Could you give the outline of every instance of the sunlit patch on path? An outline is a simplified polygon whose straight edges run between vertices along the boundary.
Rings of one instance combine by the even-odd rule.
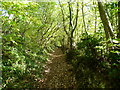
[[[65,60],[65,56],[60,49],[56,49],[55,52],[54,52],[50,54],[48,55],[50,55],[50,59],[45,67],[46,68],[43,75],[44,76],[43,79],[40,80],[40,88],[74,88],[76,87],[76,83],[74,75],[68,70],[72,68],[72,66],[66,63]]]

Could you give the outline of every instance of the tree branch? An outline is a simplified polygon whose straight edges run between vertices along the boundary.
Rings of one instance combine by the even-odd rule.
[[[65,22],[65,17],[63,8],[61,4],[60,0],[58,0],[59,2],[60,8],[61,6],[62,17],[64,30],[67,35],[69,35],[66,29]]]
[[[78,16],[79,8],[79,4],[77,2],[77,6],[76,15],[76,20],[74,28],[73,28],[72,32],[74,32],[77,26]]]

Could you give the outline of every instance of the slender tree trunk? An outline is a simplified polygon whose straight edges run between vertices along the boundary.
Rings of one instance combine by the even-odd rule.
[[[103,6],[101,1],[99,0],[98,1],[98,5],[100,16],[101,19],[104,27],[106,37],[107,41],[111,36],[113,39],[114,35],[112,28],[110,26],[110,22],[108,20],[107,16],[105,12],[104,6]]]
[[[78,16],[78,10],[79,12],[78,8],[79,6],[77,2],[77,7],[75,21],[75,25],[72,21],[73,17],[72,16],[72,9],[71,0],[68,2],[69,14],[69,31],[66,30],[65,21],[65,16],[63,11],[64,11],[62,6],[60,2],[60,0],[59,0],[59,4],[61,8],[62,15],[63,23],[64,30],[66,34],[68,37],[68,43],[70,50],[72,50],[73,44],[73,38],[74,36],[73,35],[75,30],[77,26]]]
[[[68,2],[69,8],[69,13],[70,17],[69,21],[70,19],[69,23],[70,21],[69,26],[70,36],[69,40],[70,38],[70,50],[74,49],[73,48],[73,38],[74,36],[73,35],[75,30],[77,26],[78,16],[79,9],[77,8],[79,8],[79,4],[77,2],[77,7],[75,20],[75,24],[73,26],[72,19],[72,7],[70,3],[71,2]]]
[[[96,33],[97,21],[97,8],[95,6],[95,31],[94,32]]]
[[[72,32],[73,27],[72,20],[72,12],[71,1],[68,2],[69,12],[69,32],[71,32]],[[72,48],[72,38],[70,33],[69,40],[70,44],[69,42],[70,51]]]
[[[69,36],[69,35],[66,29],[65,20],[65,16],[63,6],[61,4],[60,0],[59,0],[59,4],[61,8],[62,17],[64,30],[67,36]]]
[[[83,1],[82,4],[82,12],[83,20],[84,28],[87,35],[88,33],[87,32],[85,20],[84,14],[84,10]]]
[[[118,1],[118,32],[117,36],[120,40],[120,1]]]

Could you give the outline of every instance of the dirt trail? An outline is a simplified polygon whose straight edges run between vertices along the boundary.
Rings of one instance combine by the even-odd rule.
[[[46,69],[44,75],[44,77],[41,83],[40,84],[40,88],[75,88],[76,84],[75,78],[74,77],[70,71],[70,70],[72,67],[72,66],[66,63],[65,60],[65,56],[60,49],[56,49],[53,53],[50,54],[50,61],[49,59],[47,66],[46,64]]]

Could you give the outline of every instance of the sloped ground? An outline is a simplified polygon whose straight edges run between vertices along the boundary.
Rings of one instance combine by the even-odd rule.
[[[65,60],[65,56],[60,49],[56,49],[53,53],[50,54],[50,59],[45,67],[46,69],[43,75],[44,76],[42,80],[40,82],[40,88],[74,88],[76,87],[76,83],[75,78],[71,71],[69,70],[72,69],[72,66],[66,63]]]

